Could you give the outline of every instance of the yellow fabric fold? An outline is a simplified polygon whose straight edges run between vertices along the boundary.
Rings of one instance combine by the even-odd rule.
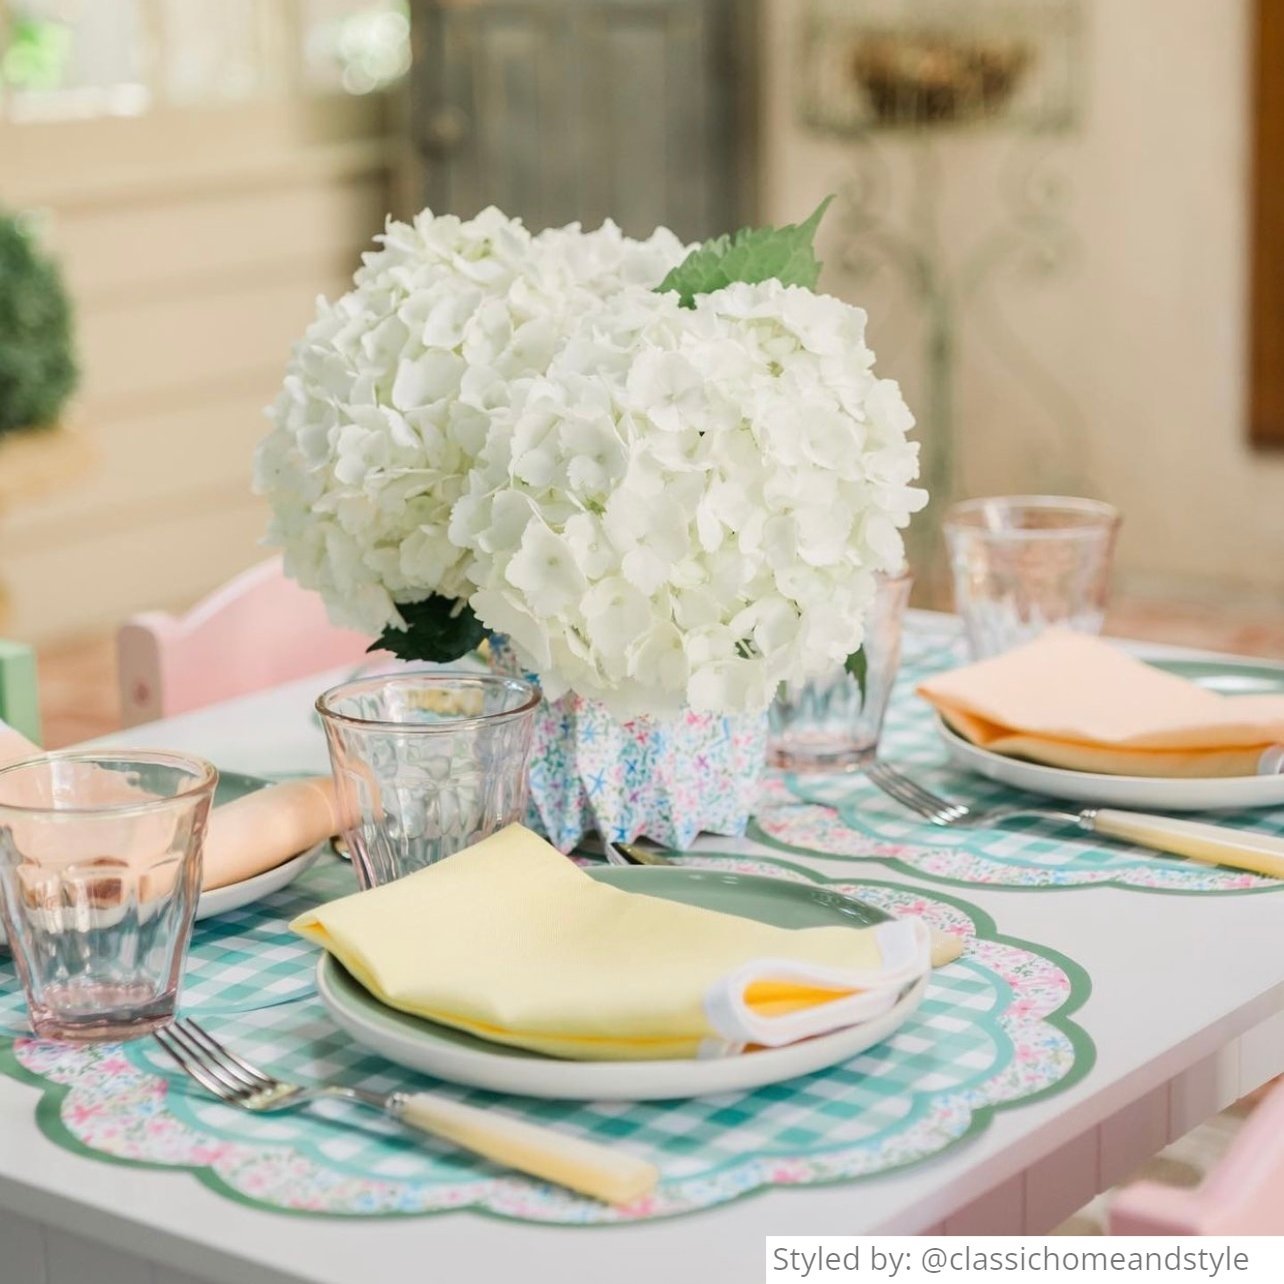
[[[991,751],[1069,769],[1110,774],[1176,777],[1242,776],[1255,774],[1263,751],[1284,741],[1284,696],[1227,696],[1150,666],[1098,638],[1055,629],[1023,647],[931,678],[917,688],[959,735]]]
[[[494,1041],[579,1060],[687,1057],[734,1050],[735,1026],[789,1030],[801,1019],[823,1028],[832,1009],[835,1027],[853,1023],[843,1012],[868,999],[886,1010],[906,986],[927,970],[927,932],[921,923],[906,921],[864,930],[839,926],[791,930],[614,888],[597,882],[532,832],[512,825],[487,840],[396,882],[318,907],[295,919],[292,928],[329,950],[374,997],[393,1007]]]

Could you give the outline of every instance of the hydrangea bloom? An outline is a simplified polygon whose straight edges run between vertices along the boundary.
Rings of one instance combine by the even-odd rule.
[[[582,317],[542,372],[510,379],[489,406],[485,443],[449,523],[448,538],[471,555],[455,567],[475,587],[469,601],[483,623],[508,635],[523,662],[539,675],[551,699],[567,689],[602,699],[621,715],[682,707],[728,712],[765,708],[780,681],[803,679],[840,663],[859,646],[877,571],[898,569],[904,557],[900,531],[927,496],[910,485],[917,474],[917,447],[905,439],[913,420],[894,383],[874,377],[862,310],[808,290],[769,283],[733,286],[698,298],[695,309],[680,308],[677,295],[624,286]]]
[[[406,624],[397,607],[433,596],[469,603],[483,625],[507,635],[552,699],[566,690],[605,700],[621,715],[681,708],[735,712],[765,708],[779,682],[817,674],[857,649],[877,570],[897,569],[903,557],[900,531],[927,497],[914,487],[918,450],[905,439],[913,421],[894,383],[874,377],[861,311],[827,296],[774,282],[696,293],[693,309],[654,288],[688,251],[663,228],[645,243],[629,240],[611,223],[589,234],[574,225],[535,236],[492,209],[469,221],[423,213],[411,224],[391,223],[342,300],[325,303],[295,352],[256,464],[256,488],[273,503],[272,541],[284,546],[288,573],[323,594],[334,620],[372,633]]]
[[[544,369],[581,313],[625,288],[652,289],[687,251],[665,228],[644,243],[628,239],[611,223],[589,234],[574,225],[533,236],[519,223],[490,208],[470,221],[423,212],[411,224],[389,222],[379,249],[366,255],[352,291],[333,303],[320,301],[316,319],[294,351],[281,394],[269,414],[274,426],[255,457],[255,489],[269,498],[273,512],[268,541],[284,548],[288,574],[322,593],[334,621],[377,635],[386,625],[403,623],[395,605],[435,593],[463,599],[473,590],[462,574],[465,553],[448,539],[449,516],[489,430],[491,404],[506,401],[512,380]]]

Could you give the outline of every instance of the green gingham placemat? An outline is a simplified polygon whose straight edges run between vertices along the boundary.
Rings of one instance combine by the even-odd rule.
[[[656,1193],[628,1209],[613,1209],[439,1147],[376,1117],[335,1103],[265,1120],[219,1104],[181,1077],[151,1041],[80,1048],[19,1037],[0,1052],[0,1069],[43,1088],[37,1119],[55,1144],[98,1159],[190,1170],[212,1189],[242,1202],[277,1211],[354,1216],[425,1214],[465,1207],[510,1218],[561,1224],[596,1224],[672,1215],[710,1207],[769,1186],[823,1183],[871,1176],[928,1159],[984,1129],[994,1112],[1061,1091],[1087,1073],[1095,1057],[1090,1039],[1070,1018],[1090,988],[1081,967],[1046,949],[1000,936],[985,913],[954,897],[877,881],[827,880],[799,866],[760,857],[699,853],[683,858],[688,863],[823,884],[967,938],[963,958],[934,973],[922,1006],[891,1039],[844,1065],[762,1089],[687,1101],[642,1103],[545,1102],[475,1092],[416,1077],[359,1048],[337,1030],[315,997],[247,1011],[235,1001],[202,1013],[213,1031],[253,1062],[303,1082],[334,1077],[378,1091],[429,1087],[491,1109],[514,1113],[593,1139],[626,1146],[658,1164],[663,1179]],[[225,935],[224,969],[254,971],[263,950],[286,949],[284,918],[260,906],[253,952],[237,958]],[[312,973],[311,954],[290,965],[301,986]]]
[[[1027,890],[1109,885],[1146,891],[1186,893],[1266,892],[1284,889],[1284,882],[1239,871],[1206,866],[1029,819],[1013,819],[999,828],[943,828],[931,825],[880,792],[861,775],[772,775],[767,780],[749,834],[762,843],[804,856],[877,861],[941,883]],[[914,687],[931,674],[965,662],[962,643],[946,636],[908,633],[906,654],[889,709],[879,753],[931,791],[979,808],[1029,801],[1030,796],[947,765],[931,708],[914,694]],[[1217,814],[1217,822],[1284,837],[1284,809]]]
[[[195,923],[181,997],[182,1013],[199,1019],[290,1002],[315,992],[311,969],[315,956],[313,947],[284,929],[284,925],[308,907],[356,891],[355,878],[348,864],[327,853],[291,884],[256,903]],[[11,955],[0,946],[0,1035],[28,1033],[25,1003]]]

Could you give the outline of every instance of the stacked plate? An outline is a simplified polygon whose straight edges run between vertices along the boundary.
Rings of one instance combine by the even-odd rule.
[[[1098,774],[1048,766],[995,753],[970,743],[938,720],[938,729],[950,758],[956,765],[994,781],[1027,792],[1099,806],[1110,806],[1150,812],[1193,811],[1284,806],[1284,774],[1212,778],[1163,778]],[[1152,666],[1226,695],[1284,695],[1284,666],[1226,660],[1147,660]]]
[[[651,1061],[569,1061],[489,1042],[439,1024],[396,1011],[378,1001],[327,954],[317,966],[320,997],[336,1023],[358,1043],[403,1066],[448,1081],[494,1091],[541,1098],[632,1101],[690,1097],[745,1090],[807,1074],[844,1062],[891,1036],[918,1006],[927,983],[924,978],[904,990],[892,1010],[869,1022],[779,1048],[755,1050],[721,1058]],[[866,927],[886,920],[888,915],[872,906],[824,889],[761,877],[672,867],[594,868],[591,877],[626,891],[646,894],[790,928],[833,926]]]
[[[312,865],[329,844],[321,843],[254,877],[201,893],[195,917],[197,921],[224,913],[258,901],[291,883]],[[216,807],[257,791],[274,782],[262,778],[231,772],[221,772],[214,803]]]

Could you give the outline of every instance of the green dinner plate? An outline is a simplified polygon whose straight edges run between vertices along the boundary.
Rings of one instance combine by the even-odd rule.
[[[908,987],[888,1013],[864,1024],[783,1047],[723,1058],[632,1062],[561,1060],[498,1044],[390,1008],[373,997],[327,953],[318,966],[318,989],[334,1021],[359,1043],[404,1066],[444,1079],[496,1091],[548,1098],[638,1100],[697,1096],[717,1092],[742,1090],[812,1072],[850,1058],[888,1037],[917,1006],[926,981]],[[756,876],[681,868],[602,866],[587,871],[595,880],[619,888],[792,929],[825,926],[869,927],[890,918],[876,907],[815,886]]]
[[[586,870],[595,881],[626,890],[751,919],[779,927],[796,928],[842,925],[865,927],[889,920],[889,915],[874,906],[823,888],[768,877],[677,867],[624,867],[607,865]]]
[[[1225,695],[1284,695],[1284,665],[1226,659],[1164,660],[1148,658],[1147,663],[1160,670],[1178,676]]]
[[[221,806],[262,789],[274,783],[269,779],[237,772],[227,772],[220,770],[218,782],[213,802],[215,807]]]

